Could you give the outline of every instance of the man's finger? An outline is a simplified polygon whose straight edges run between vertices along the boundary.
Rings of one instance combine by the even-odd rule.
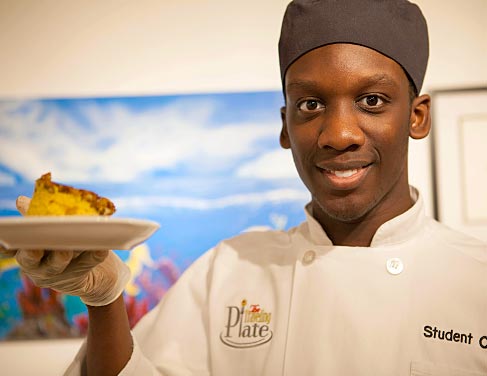
[[[45,271],[47,275],[56,275],[62,273],[66,268],[69,264],[73,258],[73,251],[51,251],[46,257],[43,261],[41,267]]]
[[[108,256],[110,251],[104,250],[106,251],[85,251],[78,255],[66,268],[66,272],[71,273],[83,274],[87,272],[105,260]]]
[[[24,196],[19,196],[16,201],[16,205],[17,209],[22,215],[26,215],[27,212],[30,205],[31,198]]]
[[[27,272],[38,268],[41,261],[44,256],[45,252],[42,250],[19,250],[16,255],[16,259],[20,266],[24,268]]]
[[[17,251],[17,249],[10,249],[8,250],[1,245],[0,246],[0,259],[4,258],[8,258],[13,257],[16,255]]]

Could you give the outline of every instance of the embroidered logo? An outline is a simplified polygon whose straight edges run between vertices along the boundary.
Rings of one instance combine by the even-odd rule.
[[[259,346],[268,342],[272,339],[273,333],[270,328],[272,313],[266,311],[258,304],[251,304],[247,306],[247,300],[243,299],[240,306],[228,306],[226,312],[227,317],[226,322],[225,329],[221,332],[220,337],[221,341],[226,345],[235,348],[249,348]]]

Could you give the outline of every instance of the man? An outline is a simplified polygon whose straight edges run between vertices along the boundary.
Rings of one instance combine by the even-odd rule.
[[[306,209],[307,221],[288,232],[247,233],[220,243],[195,262],[165,296],[159,305],[141,320],[131,336],[121,294],[127,279],[123,264],[111,252],[87,253],[74,256],[72,252],[18,251],[17,258],[24,271],[37,283],[79,296],[88,306],[90,325],[87,342],[67,373],[78,374],[84,370],[91,374],[168,375],[487,375],[487,247],[482,242],[459,234],[425,217],[421,195],[408,184],[407,154],[409,137],[424,138],[430,130],[430,96],[419,95],[426,67],[428,47],[426,23],[418,7],[404,0],[295,0],[288,7],[283,21],[279,49],[285,104],[281,112],[283,123],[280,139],[282,147],[291,149],[300,176],[313,197]]]

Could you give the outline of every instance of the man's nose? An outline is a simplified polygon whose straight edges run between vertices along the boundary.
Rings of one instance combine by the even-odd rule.
[[[357,148],[363,145],[365,141],[365,135],[359,124],[358,114],[356,114],[356,109],[346,105],[339,106],[328,108],[326,112],[323,116],[321,129],[318,141],[318,146],[321,148],[331,148],[340,151]]]

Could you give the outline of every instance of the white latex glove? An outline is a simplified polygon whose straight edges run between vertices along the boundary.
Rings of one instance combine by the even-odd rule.
[[[15,257],[22,270],[37,286],[49,288],[70,295],[79,296],[84,303],[91,306],[99,306],[108,305],[119,297],[130,278],[130,270],[113,251],[64,251],[32,250],[17,250]],[[17,200],[17,207],[22,216],[26,213],[31,199],[21,195]]]

